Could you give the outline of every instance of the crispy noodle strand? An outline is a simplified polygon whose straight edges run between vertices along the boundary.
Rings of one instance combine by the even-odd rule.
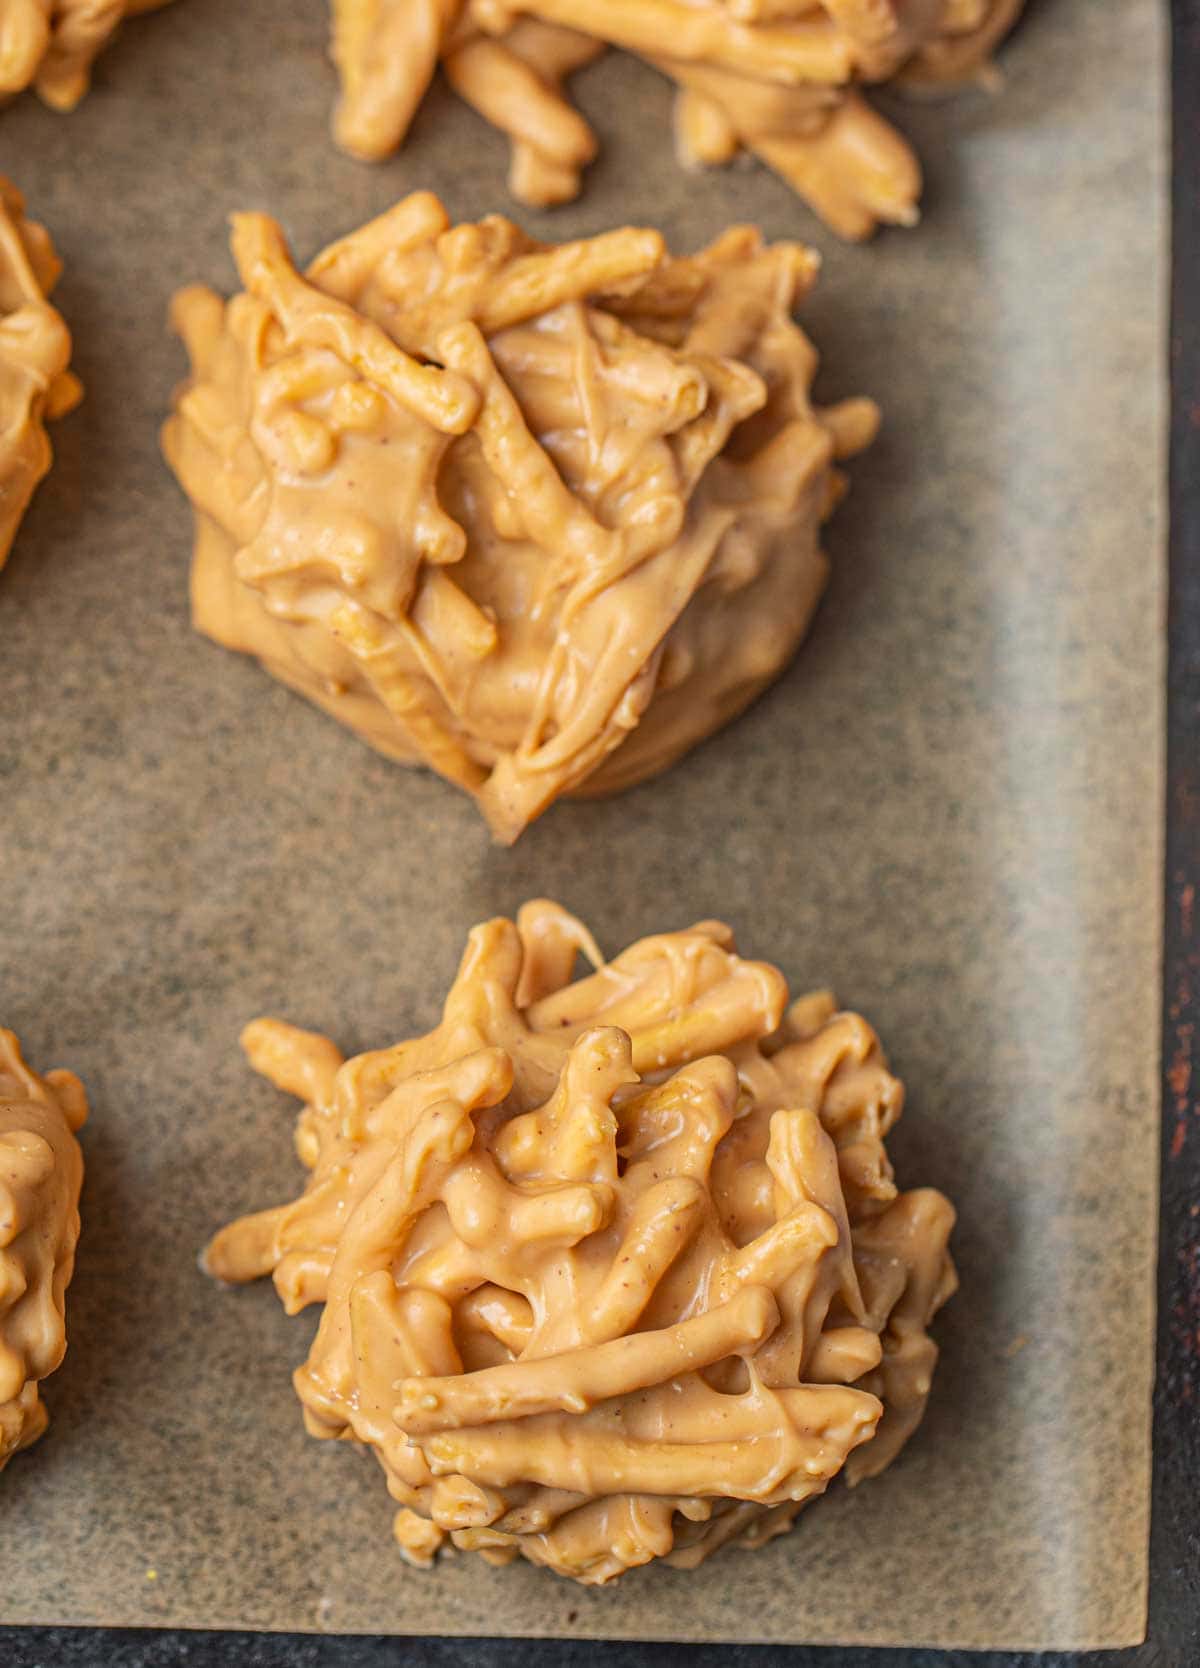
[[[75,108],[88,91],[93,63],[125,17],[157,8],[167,0],[0,0],[0,102],[30,87],[52,108],[65,112]]]

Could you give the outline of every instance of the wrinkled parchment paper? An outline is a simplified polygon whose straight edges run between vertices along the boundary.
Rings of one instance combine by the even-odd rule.
[[[0,1010],[39,1067],[70,1064],[90,1088],[85,1214],[66,1365],[50,1383],[51,1433],[0,1481],[0,1620],[1082,1648],[1141,1638],[1145,1597],[1157,1113],[1163,559],[1163,15],[1154,1],[1037,0],[1004,58],[1007,92],[900,110],[929,170],[924,228],[846,250],[762,169],[684,177],[669,155],[666,84],[616,54],[580,81],[605,146],[580,204],[527,222],[558,237],[628,220],[660,223],[678,248],[698,244],[738,217],[818,243],[827,269],[806,319],[824,354],[821,394],[875,393],[887,425],[827,534],[836,574],[811,639],[792,671],[748,716],[659,781],[613,802],[558,806],[509,853],[493,848],[468,801],[432,777],[393,768],[262,672],[192,634],[185,609],[191,517],[157,453],[156,427],[185,361],[163,324],[170,291],[195,278],[230,286],[224,215],[254,205],[280,215],[303,258],[417,185],[436,187],[458,218],[506,207],[503,144],[443,91],[428,101],[406,153],[375,169],[339,157],[325,136],[333,89],[320,2],[186,0],[123,30],[82,110],[64,119],[23,100],[0,113],[0,160],[52,227],[68,265],[60,293],[89,397],[56,431],[57,458],[1,579]],[[926,1425],[892,1472],[853,1493],[837,1488],[769,1550],[720,1556],[697,1577],[652,1570],[602,1592],[465,1558],[417,1574],[394,1552],[382,1476],[349,1446],[306,1439],[289,1381],[312,1323],[285,1319],[269,1286],[229,1294],[198,1274],[195,1255],[216,1225],[295,1191],[291,1105],[243,1068],[236,1033],[260,1011],[326,1029],[351,1051],[431,1025],[470,924],[540,892],[579,910],[613,951],[639,934],[718,914],[801,987],[828,982],[879,1026],[911,1097],[896,1149],[902,1181],[940,1185],[959,1202],[962,1291],[937,1324],[945,1355]]]

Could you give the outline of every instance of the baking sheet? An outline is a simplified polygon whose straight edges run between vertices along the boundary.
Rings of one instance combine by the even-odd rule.
[[[1164,18],[1154,1],[1039,0],[1004,57],[1007,93],[903,110],[930,177],[923,230],[843,249],[763,170],[687,179],[669,158],[666,85],[615,54],[578,83],[605,143],[581,204],[524,221],[553,236],[655,221],[684,249],[742,217],[821,247],[826,275],[804,318],[825,355],[820,393],[876,393],[888,420],[827,535],[835,576],[811,638],[790,674],[743,719],[657,782],[608,803],[557,806],[510,853],[493,848],[469,803],[434,777],[395,769],[263,673],[192,634],[185,614],[190,515],[157,453],[156,427],[184,359],[163,326],[168,295],[182,281],[232,283],[223,216],[235,206],[275,211],[303,257],[417,185],[434,186],[459,218],[506,208],[504,145],[445,93],[430,99],[406,153],[377,169],[340,158],[325,139],[332,87],[319,2],[187,0],[125,28],[83,109],[67,120],[24,100],[0,113],[0,159],[53,229],[68,265],[60,294],[89,398],[56,432],[57,458],[1,579],[0,1011],[38,1065],[70,1064],[91,1090],[84,1228],[65,1368],[49,1383],[50,1436],[3,1475],[0,1621],[1080,1648],[1133,1642],[1144,1634],[1155,1220],[1163,684]],[[937,1184],[956,1198],[962,1291],[937,1322],[944,1355],[926,1425],[892,1472],[852,1493],[836,1488],[792,1534],[760,1552],[722,1554],[697,1577],[651,1569],[602,1592],[464,1557],[418,1574],[393,1551],[382,1475],[349,1447],[306,1439],[289,1381],[312,1325],[285,1319],[268,1285],[231,1295],[197,1274],[196,1251],[229,1216],[293,1193],[292,1104],[247,1073],[235,1043],[242,1022],[263,1011],[329,1030],[350,1051],[431,1025],[469,925],[534,893],[560,897],[615,951],[638,934],[717,914],[800,987],[827,982],[878,1025],[910,1093],[895,1151],[902,1182]]]

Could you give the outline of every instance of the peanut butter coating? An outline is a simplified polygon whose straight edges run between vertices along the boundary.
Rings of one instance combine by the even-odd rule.
[[[44,423],[72,409],[81,397],[81,386],[67,367],[72,345],[66,325],[48,299],[62,268],[45,228],[26,217],[23,196],[9,180],[0,175],[0,568],[8,556],[19,524],[36,487],[50,467],[53,455]]]
[[[792,1003],[777,969],[738,957],[728,929],[716,921],[640,941],[606,964],[584,926],[554,904],[538,902],[474,929],[439,1026],[430,1034],[345,1061],[330,1040],[271,1019],[255,1021],[242,1039],[254,1067],[306,1103],[296,1129],[296,1152],[312,1174],[300,1198],[226,1227],[206,1250],[208,1271],[227,1282],[270,1275],[289,1314],[319,1303],[317,1338],[294,1380],[312,1435],[360,1440],[376,1452],[398,1507],[394,1534],[409,1560],[427,1566],[445,1540],[500,1564],[520,1556],[592,1585],[658,1558],[688,1569],[727,1541],[756,1546],[780,1531],[842,1471],[851,1482],[884,1469],[921,1419],[937,1354],[927,1324],[956,1284],[947,1246],[954,1211],[933,1189],[898,1193],[884,1144],[904,1097],[869,1026],[821,992]],[[580,954],[595,971],[572,978]]]
[[[455,91],[511,140],[510,189],[520,201],[545,207],[577,196],[583,169],[596,153],[597,139],[566,96],[566,79],[611,45],[637,53],[676,81],[675,143],[684,166],[723,165],[745,150],[770,166],[841,236],[867,237],[879,223],[914,224],[922,185],[919,164],[904,138],[866,102],[859,88],[887,81],[937,88],[986,77],[991,53],[1017,19],[1025,0],[333,0],[333,53],[343,84],[333,130],[343,148],[368,160],[384,157],[400,145],[440,63]]]
[[[0,1470],[13,1453],[32,1444],[46,1429],[47,1417],[38,1384],[60,1365],[66,1349],[65,1293],[72,1275],[80,1225],[78,1204],[83,1172],[82,1154],[74,1134],[86,1119],[87,1103],[81,1083],[71,1072],[53,1071],[41,1078],[24,1063],[14,1034],[0,1029]]]
[[[262,662],[397,761],[427,764],[474,795],[497,838],[509,843],[561,793],[606,793],[651,776],[736,713],[777,676],[805,633],[827,574],[819,529],[842,484],[832,462],[871,440],[878,412],[864,399],[817,411],[808,397],[817,357],[790,312],[815,279],[817,259],[797,244],[764,245],[755,230],[736,227],[694,258],[668,258],[657,232],[628,228],[563,246],[539,246],[502,217],[452,228],[438,199],[419,192],[295,271],[277,226],[261,214],[235,217],[233,247],[245,291],[227,304],[206,288],[181,291],[172,313],[193,364],[163,435],[166,453],[196,510],[193,615],[200,630]]]
[[[88,91],[93,63],[125,17],[157,8],[167,0],[0,0],[0,101],[31,87],[47,105],[63,112],[73,110]]]

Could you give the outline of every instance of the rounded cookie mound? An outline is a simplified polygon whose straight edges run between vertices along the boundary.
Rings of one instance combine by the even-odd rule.
[[[182,291],[173,311],[194,365],[164,432],[165,451],[196,509],[193,609],[200,630],[252,655],[397,760],[427,764],[474,795],[497,837],[510,842],[561,793],[606,793],[654,774],[740,710],[778,674],[804,635],[826,578],[819,531],[843,484],[832,462],[870,441],[878,414],[867,399],[817,411],[808,397],[817,357],[790,312],[815,279],[817,258],[795,244],[764,245],[753,228],[735,228],[695,258],[670,259],[655,231],[625,229],[564,246],[540,246],[502,217],[451,228],[440,202],[421,192],[320,255],[302,275],[293,267],[277,225],[259,214],[236,217],[233,248],[246,291],[227,304],[206,288]]]
[[[0,1469],[14,1453],[35,1441],[47,1427],[47,1414],[39,1394],[39,1383],[60,1365],[66,1349],[65,1293],[72,1275],[80,1225],[78,1204],[83,1172],[82,1153],[74,1134],[86,1119],[87,1103],[81,1083],[71,1072],[57,1070],[40,1077],[24,1063],[14,1034],[0,1029]]]
[[[886,1467],[922,1417],[937,1353],[927,1323],[955,1286],[947,1245],[954,1211],[937,1191],[897,1192],[883,1142],[903,1103],[871,1027],[821,993],[791,1003],[779,971],[738,957],[728,929],[715,921],[640,941],[606,964],[581,923],[544,901],[474,929],[439,1026],[429,1035],[345,1061],[329,1040],[268,1019],[250,1025],[243,1039],[255,1068],[305,1101],[295,1144],[312,1177],[299,1200],[233,1223],[207,1249],[209,1272],[233,1282],[271,1273],[288,1313],[323,1304],[316,1340],[295,1381],[313,1435],[355,1438],[375,1449],[400,1508],[394,1533],[411,1560],[426,1564],[446,1538],[501,1564],[518,1555],[590,1584],[658,1558],[689,1568],[727,1541],[756,1546],[780,1531],[842,1470],[852,1482]],[[580,952],[596,971],[571,978]]]

